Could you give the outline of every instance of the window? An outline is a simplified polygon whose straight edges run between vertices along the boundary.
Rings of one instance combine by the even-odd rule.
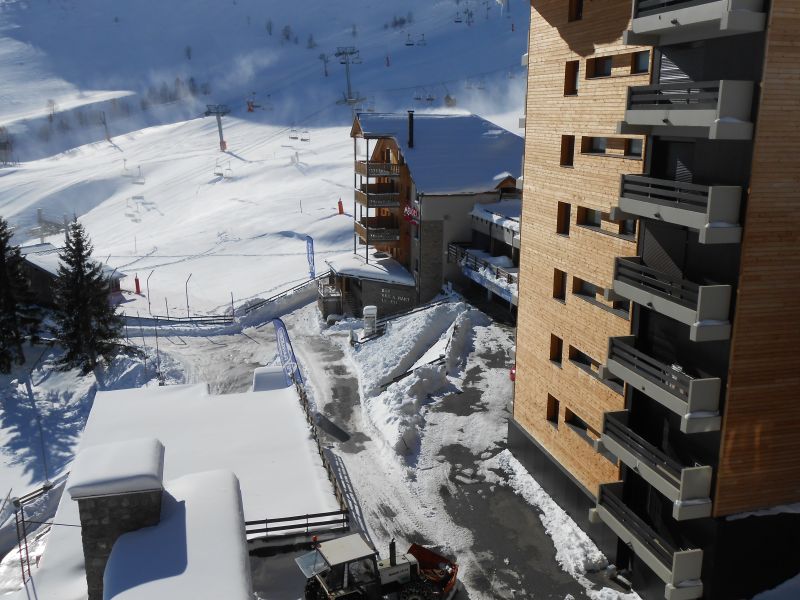
[[[630,312],[630,300],[614,300],[612,303],[612,309],[618,311],[623,312],[627,314]]]
[[[572,290],[574,295],[584,296],[593,300],[596,300],[598,295],[602,297],[603,292],[602,288],[581,279],[573,276],[573,283]]]
[[[546,415],[547,421],[551,423],[554,427],[558,428],[559,405],[559,401],[552,396],[548,394],[547,401],[547,409]]]
[[[573,61],[567,61],[565,67],[564,96],[576,95],[578,94],[579,82],[579,63],[578,59]]]
[[[563,347],[563,343],[562,339],[556,336],[551,334],[550,349],[550,360],[560,366],[562,362]]]
[[[586,79],[605,77],[611,76],[612,68],[612,56],[606,56],[604,57],[597,57],[586,60]]]
[[[587,442],[592,443],[600,438],[600,434],[569,409],[565,409],[565,416],[564,421],[572,430],[583,438]]]
[[[577,224],[592,227],[600,227],[602,220],[602,212],[597,210],[589,209],[579,206],[577,216]]]
[[[566,298],[566,286],[567,280],[566,273],[557,269],[554,269],[553,298],[565,302]]]
[[[561,140],[561,145],[560,166],[573,166],[574,156],[574,150],[575,136],[569,135],[562,135]]]
[[[569,346],[569,359],[572,364],[592,375],[597,376],[600,367],[599,363],[586,354],[582,352],[573,346]]]
[[[619,235],[624,236],[634,236],[636,232],[636,219],[624,219],[619,222]]]
[[[583,136],[581,139],[581,152],[584,153],[605,154],[607,148],[608,142],[607,138],[601,137],[593,137]]]
[[[629,157],[641,158],[643,150],[643,140],[639,139],[627,139],[625,143],[625,155]]]
[[[559,202],[557,210],[557,221],[556,232],[561,235],[569,235],[571,212],[571,205],[568,203]]]
[[[650,55],[650,51],[644,51],[640,52],[632,53],[631,70],[631,74],[637,74],[646,73],[649,71]]]
[[[583,0],[569,0],[569,4],[568,21],[573,22],[571,21],[581,20],[583,11]]]

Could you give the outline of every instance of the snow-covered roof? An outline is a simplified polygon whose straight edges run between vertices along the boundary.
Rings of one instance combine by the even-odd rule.
[[[60,263],[59,253],[49,252],[43,253],[39,252],[25,255],[25,260],[33,265],[54,276],[57,276]],[[121,279],[127,276],[116,269],[105,264],[101,264],[102,268],[102,272],[105,277],[109,279]]]
[[[359,254],[348,253],[325,259],[327,263],[335,274],[408,286],[415,286],[414,277],[398,262],[385,253],[370,249],[369,263],[367,263],[365,257]]]
[[[115,494],[158,490],[162,489],[164,447],[159,440],[152,438],[144,438],[117,442],[90,447],[78,454],[71,469],[68,491],[73,499]]]
[[[33,253],[56,252],[58,249],[49,242],[34,244],[33,245],[25,246],[20,247],[20,252],[22,256],[26,256]]]
[[[188,474],[220,469],[232,471],[239,479],[245,520],[255,520],[334,511],[340,509],[294,386],[264,391],[211,396],[205,384],[195,384],[98,392],[82,436],[79,453],[103,444],[146,437],[158,438],[165,446],[164,481],[169,482]],[[66,600],[86,599],[86,584],[80,527],[56,527],[50,533],[42,564],[35,577],[39,597]],[[54,520],[61,523],[79,524],[78,503],[63,493]],[[216,513],[215,519],[228,519]],[[203,595],[193,597],[228,597]],[[72,485],[71,474],[66,487]]]
[[[521,199],[511,199],[492,203],[483,204],[479,203],[475,205],[471,213],[471,216],[483,219],[492,222],[497,225],[516,232],[520,232],[520,222],[522,207],[522,203]]]
[[[407,114],[383,113],[358,113],[354,133],[370,138],[389,137],[395,139],[408,166],[418,192],[426,194],[450,194],[487,192],[494,191],[502,180],[513,173],[519,174],[524,148],[524,139],[474,114],[414,114],[414,147],[409,149],[408,142],[409,119]]]
[[[231,471],[218,470],[185,475],[166,483],[159,524],[122,535],[114,544],[106,567],[104,579],[104,597],[116,600],[174,600],[178,598],[224,598],[228,600],[252,600],[248,551],[243,530],[243,517],[239,482]]]

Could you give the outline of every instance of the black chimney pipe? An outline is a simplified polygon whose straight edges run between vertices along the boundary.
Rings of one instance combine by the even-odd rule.
[[[393,537],[389,545],[390,562],[390,566],[396,566],[396,545],[395,540]]]
[[[409,109],[408,114],[408,148],[414,148],[414,111]]]

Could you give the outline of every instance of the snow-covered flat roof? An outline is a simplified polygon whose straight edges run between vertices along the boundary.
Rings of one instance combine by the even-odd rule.
[[[20,252],[22,256],[26,256],[30,254],[36,253],[57,252],[57,248],[49,242],[34,244],[20,247]]]
[[[408,115],[392,113],[358,113],[357,118],[364,138],[391,137],[396,141],[407,163],[418,192],[426,194],[450,194],[488,192],[494,191],[503,179],[513,173],[519,174],[524,148],[524,139],[474,114],[414,114],[414,148],[408,147]]]
[[[67,490],[74,500],[96,496],[158,490],[162,489],[164,448],[159,440],[152,438],[142,438],[92,446],[81,452],[73,462]]]
[[[522,203],[521,199],[512,199],[491,203],[476,203],[471,213],[471,216],[483,219],[494,223],[497,225],[513,231],[519,232],[522,207]]]
[[[59,253],[55,252],[48,252],[30,253],[25,255],[25,260],[37,267],[54,276],[57,275],[60,263]],[[102,270],[104,277],[112,279],[121,279],[127,276],[116,269],[102,263]]]
[[[174,600],[180,598],[217,598],[229,600],[252,600],[248,552],[244,536],[241,498],[237,478],[230,471],[219,470],[182,476],[166,483],[160,524],[122,535],[114,544],[104,575],[104,597],[116,600]]]
[[[335,274],[408,286],[415,286],[414,277],[398,262],[385,253],[370,249],[369,264],[363,255],[350,253],[340,255],[327,259],[326,262]]]
[[[96,446],[113,442],[150,437],[159,439],[165,447],[163,479],[168,482],[192,473],[221,469],[232,471],[239,479],[245,520],[254,520],[333,511],[340,509],[318,452],[294,387],[216,396],[209,395],[206,384],[195,384],[98,392],[82,436],[79,453]],[[59,600],[86,600],[86,585],[80,527],[53,527],[40,567],[33,575],[39,598],[55,598]],[[79,525],[78,503],[64,493],[53,521],[59,523]],[[26,591],[22,590],[17,598],[26,599]]]

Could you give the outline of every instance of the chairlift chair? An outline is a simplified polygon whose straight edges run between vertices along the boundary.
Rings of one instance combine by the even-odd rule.
[[[412,40],[411,35],[409,32],[407,35],[407,39],[405,43],[405,45],[409,47],[414,46],[415,46],[415,42]]]
[[[224,177],[224,173],[222,168],[219,163],[218,159],[215,164],[214,170],[213,172],[214,176],[219,177]]]
[[[426,46],[426,42],[424,32],[420,37],[416,44],[418,46]]]
[[[480,79],[477,86],[477,89],[482,90],[483,90],[486,88],[485,81],[484,79]]]
[[[310,142],[310,133],[307,129],[302,132],[300,139],[301,142]]]
[[[425,99],[427,103],[431,104],[432,103],[436,100],[436,98],[432,93],[428,93]]]
[[[457,12],[454,19],[454,23],[459,23],[457,24],[463,23],[463,19],[459,10]]]
[[[422,92],[418,87],[415,91],[413,98],[416,101],[421,101],[423,98]]]
[[[226,168],[225,168],[223,176],[226,179],[231,179],[233,175],[230,161],[229,160]]]
[[[294,127],[290,129],[289,139],[294,140],[295,140],[299,139],[298,130]]]
[[[473,89],[473,83],[471,79],[467,79],[465,84],[465,88],[468,89]]]
[[[123,167],[121,175],[124,177],[132,178],[133,174],[130,169],[127,168],[127,160],[123,158]]]
[[[145,179],[143,175],[141,166],[139,166],[138,169],[138,175],[133,179],[132,183],[138,185],[144,185],[145,183]]]

